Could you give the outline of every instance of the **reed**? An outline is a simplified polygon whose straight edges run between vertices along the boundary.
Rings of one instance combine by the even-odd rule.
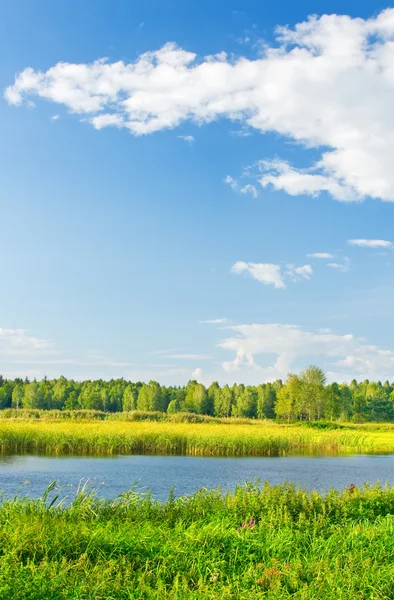
[[[362,425],[334,426],[321,427],[321,422],[317,427],[293,424],[285,425],[267,421],[211,421],[196,423],[164,421],[88,420],[22,420],[2,419],[0,423],[0,451],[4,453],[34,453],[99,455],[120,454],[170,454],[232,456],[278,456],[299,453],[320,453],[333,454],[394,452],[394,429],[389,426]]]
[[[54,483],[40,500],[19,499],[3,500],[0,504],[1,551],[0,556],[0,597],[4,600],[161,600],[165,599],[180,600],[253,600],[260,598],[309,600],[313,598],[327,600],[390,599],[394,597],[394,490],[377,486],[360,489],[352,487],[343,492],[331,491],[325,496],[296,489],[291,485],[272,486],[255,482],[237,488],[223,497],[220,490],[202,490],[191,497],[175,499],[172,495],[165,504],[156,503],[149,495],[139,495],[133,490],[112,501],[99,499],[85,488],[79,489],[66,506]]]

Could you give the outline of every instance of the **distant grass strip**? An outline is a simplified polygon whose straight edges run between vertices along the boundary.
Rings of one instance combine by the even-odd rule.
[[[288,485],[270,487],[267,483],[262,489],[257,483],[246,485],[223,497],[220,491],[201,491],[189,498],[169,499],[165,504],[156,503],[149,495],[140,496],[132,491],[113,501],[99,499],[84,489],[80,489],[70,504],[63,508],[54,484],[41,500],[3,500],[0,506],[0,599],[5,600],[231,600],[253,600],[257,598],[309,600],[391,600],[394,596],[394,490],[377,486],[340,492],[332,491],[323,497],[316,493],[306,493]]]
[[[323,429],[320,422],[316,427],[301,425],[282,425],[268,421],[214,422],[192,423],[109,420],[100,421],[92,420],[24,421],[6,419],[0,421],[0,451],[4,453],[33,453],[95,455],[128,454],[157,454],[211,456],[282,456],[297,453],[323,453],[336,454],[394,452],[394,431],[393,427],[354,425]]]

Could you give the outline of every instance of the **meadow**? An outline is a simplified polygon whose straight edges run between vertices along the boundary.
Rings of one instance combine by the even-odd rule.
[[[157,503],[148,495],[140,495],[131,491],[112,501],[99,499],[84,489],[79,490],[67,506],[62,503],[62,492],[52,485],[40,500],[23,499],[3,500],[0,504],[0,597],[4,600],[158,600],[166,599],[187,600],[250,600],[258,598],[311,600],[381,600],[394,598],[394,489],[375,487],[353,488],[321,496],[315,492],[307,493],[288,485],[272,487],[255,482],[238,488],[224,496],[219,491],[202,490],[191,497],[171,498],[165,503]]]
[[[78,414],[67,418],[45,411],[45,417],[39,411],[34,418],[29,412],[17,418],[0,418],[0,451],[4,453],[35,453],[101,455],[118,454],[169,454],[211,456],[280,456],[305,453],[337,454],[394,452],[394,426],[389,424],[351,424],[321,423],[280,424],[270,421],[239,419],[218,419],[182,414],[160,420],[156,414],[123,415],[120,419],[113,415],[109,419],[99,414]]]

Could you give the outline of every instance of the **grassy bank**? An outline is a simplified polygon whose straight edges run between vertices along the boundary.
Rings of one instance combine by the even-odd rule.
[[[296,490],[290,486],[265,487],[251,486],[236,489],[224,497],[218,492],[201,491],[191,498],[171,499],[165,504],[154,503],[149,497],[130,493],[114,501],[102,501],[81,492],[67,508],[61,508],[53,495],[38,501],[26,500],[4,501],[0,506],[0,597],[4,600],[99,600],[225,599],[244,600],[258,598],[340,600],[390,599],[394,597],[394,490],[376,487],[350,490],[340,493],[332,491],[325,497]]]
[[[267,421],[231,421],[227,423],[213,420],[201,423],[102,420],[17,420],[5,419],[0,421],[0,451],[9,453],[34,452],[57,454],[170,454],[236,456],[276,456],[303,452],[328,453],[332,454],[394,452],[394,430],[392,426],[361,425],[337,426],[322,428],[321,422],[315,426],[299,425],[282,425]]]

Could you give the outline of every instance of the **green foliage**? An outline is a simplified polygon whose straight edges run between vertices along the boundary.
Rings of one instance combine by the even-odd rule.
[[[310,366],[298,375],[289,374],[285,384],[280,380],[255,386],[239,384],[221,386],[215,381],[207,389],[203,384],[193,380],[183,387],[165,387],[154,381],[147,383],[134,383],[121,379],[106,381],[101,380],[77,382],[63,377],[51,380],[44,378],[41,382],[17,379],[9,381],[0,376],[0,409],[15,408],[55,410],[90,410],[110,412],[157,411],[173,414],[185,412],[222,418],[233,417],[260,419],[275,419],[290,422],[294,421],[319,420],[366,422],[371,421],[379,422],[394,421],[394,384],[368,381],[358,382],[354,380],[349,384],[326,383],[323,371],[315,366]]]
[[[254,482],[237,487],[234,492],[223,495],[220,490],[201,490],[191,497],[175,498],[172,494],[166,503],[155,502],[149,494],[141,495],[132,490],[113,500],[100,500],[86,485],[77,490],[73,498],[64,503],[54,481],[40,500],[3,500],[0,506],[1,551],[0,556],[0,596],[2,600],[238,600],[254,600],[260,598],[307,600],[358,600],[362,599],[387,600],[394,597],[394,489],[378,487],[350,488],[342,492],[331,491],[323,497],[315,492],[307,493],[291,485],[275,486]]]

